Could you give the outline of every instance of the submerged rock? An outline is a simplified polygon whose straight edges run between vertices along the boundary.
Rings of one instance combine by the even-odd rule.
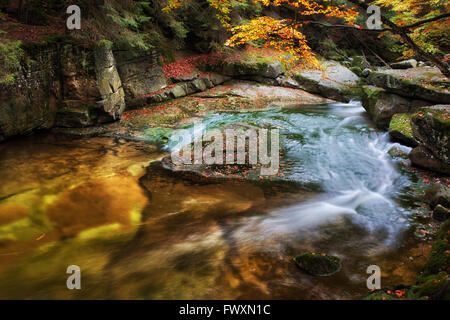
[[[299,268],[313,275],[318,276],[328,276],[334,274],[338,272],[342,269],[342,261],[337,257],[333,256],[329,256],[323,253],[322,254],[318,253],[307,252],[299,255],[294,258],[294,261]]]

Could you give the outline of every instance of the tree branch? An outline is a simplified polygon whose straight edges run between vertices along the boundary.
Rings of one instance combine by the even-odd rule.
[[[448,17],[450,17],[450,12],[448,13],[447,13],[437,16],[436,17],[423,20],[417,22],[409,25],[403,26],[400,28],[404,29],[408,29],[416,27],[426,23],[435,21]]]

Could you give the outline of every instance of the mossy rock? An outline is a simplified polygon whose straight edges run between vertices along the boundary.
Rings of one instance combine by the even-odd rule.
[[[414,296],[418,298],[423,297],[434,299],[439,299],[450,300],[450,287],[447,283],[450,281],[446,272],[440,272],[440,273],[422,278],[422,282],[418,285],[413,287],[412,289]]]
[[[341,259],[333,256],[329,256],[323,253],[318,253],[308,252],[296,256],[293,260],[299,268],[307,272],[312,275],[319,276],[328,276],[334,274],[338,272],[342,269],[342,263]]]
[[[405,113],[397,113],[399,114],[394,114],[390,122],[389,129],[389,134],[392,140],[403,144],[412,147],[416,147],[418,144],[413,135],[413,132],[411,124],[411,114]]]
[[[443,223],[438,233],[435,241],[431,251],[431,255],[424,269],[423,274],[419,277],[418,282],[420,283],[426,281],[426,277],[430,275],[437,274],[442,271],[449,273],[450,271],[450,254],[447,253],[450,251],[450,220],[448,220],[444,223]]]

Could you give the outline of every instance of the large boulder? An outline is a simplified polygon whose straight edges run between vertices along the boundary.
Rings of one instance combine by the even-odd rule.
[[[433,210],[437,205],[441,205],[445,207],[450,208],[450,188],[442,184],[438,183],[435,183],[431,185],[426,189],[424,199],[430,206]]]
[[[411,119],[414,138],[420,143],[419,149],[412,152],[410,157],[413,163],[432,170],[446,174],[450,174],[450,105],[438,105],[432,107],[419,110]]]
[[[125,97],[127,102],[139,96],[158,91],[159,90],[167,86],[167,80],[164,73],[158,52],[153,50],[143,52],[126,50],[118,50],[113,52],[117,62],[117,67],[123,86],[125,93]]]
[[[30,52],[29,59],[24,60],[21,64],[21,70],[17,75],[13,83],[7,84],[0,84],[0,142],[12,136],[26,134],[36,129],[46,129],[53,126],[55,115],[58,108],[58,101],[60,97],[61,91],[60,83],[58,75],[58,48],[48,47]]]
[[[378,128],[383,129],[388,129],[392,116],[397,113],[409,113],[415,111],[417,108],[429,105],[431,103],[420,100],[410,100],[396,94],[393,94],[382,88],[373,86],[363,86],[362,104]]]
[[[440,173],[446,174],[450,174],[450,165],[443,163],[433,155],[429,149],[422,145],[415,148],[410,152],[409,157],[412,163],[419,167]]]
[[[370,74],[367,79],[368,79],[369,84],[386,89],[386,91],[400,95],[407,98],[414,99],[425,100],[437,103],[450,104],[450,90],[446,88],[447,79],[437,68],[431,67],[420,67],[403,70],[379,70]]]
[[[349,69],[338,63],[333,61],[326,61],[319,64],[322,70],[306,69],[296,74],[296,79],[299,84],[300,88],[311,93],[319,94],[323,96],[334,100],[348,102],[351,98],[352,92],[358,85],[359,77]]]

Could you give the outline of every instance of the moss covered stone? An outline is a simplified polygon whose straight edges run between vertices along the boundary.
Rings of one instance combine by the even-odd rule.
[[[437,235],[437,237],[432,248],[431,255],[424,269],[423,274],[419,278],[419,282],[425,281],[427,276],[431,275],[436,274],[443,271],[448,274],[450,271],[450,220],[447,220],[441,227]]]
[[[418,145],[418,142],[414,139],[413,132],[411,124],[411,114],[405,113],[400,113],[398,114],[394,114],[391,120],[389,127],[389,134],[392,139],[397,142],[404,144],[408,146],[414,147]]]
[[[323,253],[318,253],[309,252],[298,255],[294,259],[294,261],[299,268],[313,275],[318,276],[328,276],[336,273],[341,270],[342,266],[342,261],[338,258],[333,256],[329,256]]]

